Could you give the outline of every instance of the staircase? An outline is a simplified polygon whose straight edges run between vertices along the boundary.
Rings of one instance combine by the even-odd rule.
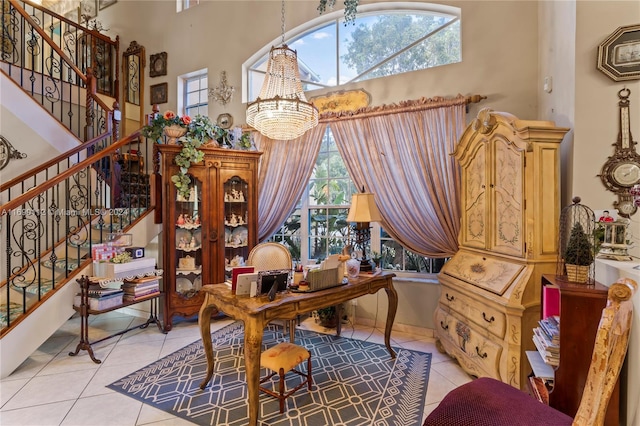
[[[137,132],[119,139],[119,110],[108,108],[102,99],[110,95],[118,106],[118,41],[82,27],[29,1],[0,0],[2,15],[2,35],[0,46],[0,77],[17,87],[31,101],[27,108],[42,109],[79,140],[76,147],[4,183],[0,187],[0,314],[0,377],[6,377],[17,367],[73,314],[73,297],[77,291],[76,278],[83,274],[92,275],[91,249],[94,244],[107,242],[111,233],[127,232],[134,234],[134,245],[146,246],[160,231],[152,215],[150,176],[157,171],[157,151]]]

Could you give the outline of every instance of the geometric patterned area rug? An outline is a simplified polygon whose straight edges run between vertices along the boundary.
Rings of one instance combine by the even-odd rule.
[[[396,348],[396,359],[391,359],[384,345],[304,330],[296,330],[296,343],[309,349],[312,354],[312,372],[314,384],[310,393],[305,385],[286,400],[285,412],[280,414],[277,399],[260,391],[260,425],[319,426],[335,425],[348,426],[421,426],[432,354]],[[248,424],[248,398],[245,378],[242,322],[236,322],[213,333],[212,338],[215,357],[215,370],[211,383],[203,390],[198,387],[206,373],[206,359],[201,341],[195,342],[109,385],[109,388],[199,425],[242,426]],[[263,337],[263,350],[287,339],[282,332],[282,328],[269,325]],[[288,373],[287,389],[299,383],[301,377]],[[304,362],[299,368],[304,372],[307,366]],[[277,379],[276,375],[270,385],[275,386]],[[260,377],[266,376],[267,371],[263,369]]]

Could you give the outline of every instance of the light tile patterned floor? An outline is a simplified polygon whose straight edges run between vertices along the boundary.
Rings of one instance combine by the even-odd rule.
[[[172,331],[165,335],[154,326],[109,339],[94,346],[95,356],[103,362],[99,364],[93,363],[85,350],[73,358],[67,354],[75,349],[79,340],[80,319],[75,315],[37,350],[11,375],[0,382],[0,422],[3,426],[20,425],[36,426],[53,425],[106,425],[129,426],[156,425],[188,425],[192,423],[146,405],[109,389],[105,386],[126,375],[199,339],[199,329],[195,320],[175,322]],[[451,358],[438,352],[433,338],[394,331],[392,335],[393,345],[433,353],[432,365],[424,409],[425,417],[450,390],[472,379]],[[89,338],[94,341],[135,324],[143,323],[143,319],[113,311],[104,315],[90,317]],[[343,324],[342,336],[383,344],[383,330],[367,326]],[[332,332],[315,324],[314,319],[307,319],[300,327],[324,332]],[[215,331],[229,324],[232,320],[212,321],[211,330]]]

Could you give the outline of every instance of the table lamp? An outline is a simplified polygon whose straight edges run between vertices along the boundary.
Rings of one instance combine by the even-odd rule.
[[[363,187],[363,192],[359,193],[353,194],[347,221],[354,223],[353,229],[355,236],[355,241],[354,248],[359,248],[362,253],[361,264],[360,271],[371,271],[372,267],[367,256],[367,247],[370,241],[370,222],[377,222],[381,220],[381,216],[375,202],[373,193],[365,193]]]

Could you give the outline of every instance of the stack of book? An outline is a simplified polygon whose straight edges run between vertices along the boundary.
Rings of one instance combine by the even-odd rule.
[[[125,280],[125,282],[122,286],[122,290],[124,291],[124,302],[136,301],[150,296],[160,294],[159,280],[158,277],[151,276],[153,277],[148,277],[129,280]]]
[[[535,345],[543,360],[548,364],[554,366],[559,366],[559,316],[549,316],[539,321],[539,327],[534,328],[533,340]]]
[[[123,291],[120,287],[121,283],[117,283],[111,282],[107,284],[92,280],[90,281],[87,289],[88,299],[88,306],[90,310],[102,310],[109,309],[122,304],[123,302]],[[82,303],[81,294],[77,294],[74,299],[74,305],[79,307]]]

